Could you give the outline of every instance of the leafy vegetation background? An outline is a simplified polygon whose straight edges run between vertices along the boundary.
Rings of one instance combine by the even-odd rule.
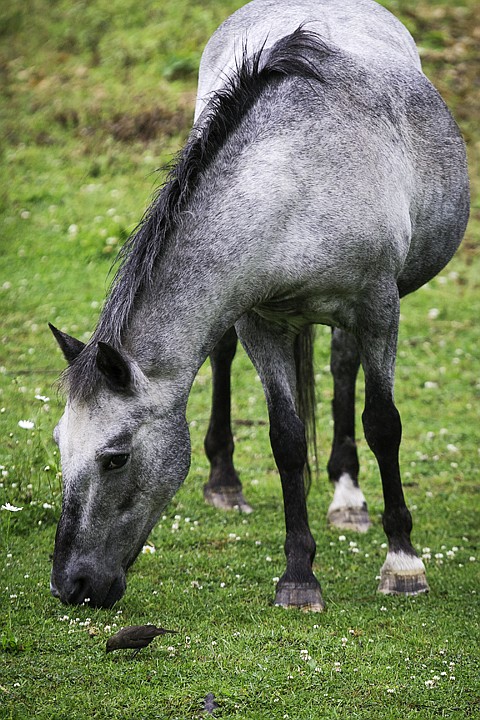
[[[50,556],[61,503],[61,471],[51,433],[64,403],[54,386],[64,363],[45,324],[49,321],[86,341],[94,327],[106,291],[112,259],[141,216],[163,175],[157,171],[181,145],[191,124],[198,64],[203,46],[217,25],[242,3],[238,0],[93,0],[25,0],[0,6],[0,110],[2,182],[0,186],[0,296],[2,325],[0,351],[0,501],[7,508],[0,511],[0,718],[191,718],[205,716],[204,696],[214,692],[221,718],[477,718],[479,694],[478,557],[479,297],[480,14],[477,0],[443,2],[390,0],[384,4],[405,22],[419,44],[425,70],[448,102],[467,140],[472,182],[472,217],[462,248],[442,275],[403,302],[396,393],[405,428],[401,457],[407,497],[414,519],[414,542],[426,561],[431,594],[413,599],[376,596],[376,577],[385,555],[380,484],[374,459],[360,438],[361,478],[374,525],[367,535],[358,537],[327,528],[325,519],[331,493],[324,470],[308,496],[311,524],[318,546],[315,568],[329,609],[322,616],[285,611],[271,606],[276,578],[283,572],[283,515],[280,488],[268,443],[265,406],[259,382],[241,351],[236,359],[234,383],[236,458],[247,496],[256,511],[250,516],[221,513],[203,504],[201,489],[209,470],[201,447],[209,416],[210,380],[208,362],[197,378],[188,410],[194,453],[190,475],[151,536],[151,552],[142,554],[130,573],[127,595],[110,611],[62,607],[49,593]],[[157,641],[132,661],[128,653],[105,656],[105,639],[121,625],[152,622],[179,630],[179,635]],[[319,328],[317,349],[320,467],[325,467],[331,438],[328,328]]]

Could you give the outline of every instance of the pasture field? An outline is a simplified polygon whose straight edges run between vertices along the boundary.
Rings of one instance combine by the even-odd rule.
[[[85,341],[93,330],[108,284],[108,272],[117,250],[137,223],[163,175],[156,172],[182,144],[191,123],[198,63],[202,48],[215,27],[242,2],[238,0],[25,0],[0,6],[0,132],[2,137],[0,203],[0,303],[2,323],[0,350],[0,566],[0,718],[145,720],[207,718],[203,699],[212,692],[219,706],[213,717],[262,720],[473,718],[480,716],[479,549],[478,479],[479,444],[480,190],[477,165],[480,157],[479,8],[477,1],[384,0],[407,25],[420,45],[425,69],[451,107],[467,140],[472,180],[472,215],[464,244],[445,272],[403,303],[395,393],[404,428],[401,456],[405,489],[414,522],[413,542],[425,559],[431,593],[414,598],[377,596],[376,579],[385,556],[380,482],[374,458],[360,436],[361,483],[369,504],[373,526],[365,536],[327,528],[325,517],[332,493],[325,470],[331,438],[328,328],[319,328],[317,341],[319,470],[308,497],[311,528],[317,542],[316,570],[328,608],[324,614],[309,614],[272,607],[275,581],[284,571],[284,525],[281,492],[268,442],[265,405],[260,384],[242,351],[234,364],[233,409],[237,463],[247,498],[256,510],[251,515],[225,514],[203,504],[202,487],[209,471],[202,447],[209,417],[210,377],[208,362],[195,381],[189,407],[193,451],[190,475],[151,535],[149,548],[130,569],[127,595],[111,610],[63,607],[49,593],[50,557],[61,504],[61,474],[52,431],[64,403],[55,383],[65,363],[48,330],[47,320]],[[105,638],[122,626],[151,622],[179,632],[159,639],[132,660],[130,651],[105,655]],[[362,381],[358,382],[358,428],[362,402]]]

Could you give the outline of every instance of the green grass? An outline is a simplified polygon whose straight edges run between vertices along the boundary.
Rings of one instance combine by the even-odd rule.
[[[157,552],[140,556],[130,573],[127,594],[112,611],[62,607],[49,593],[50,556],[61,503],[58,456],[50,435],[63,406],[54,384],[64,364],[46,326],[47,320],[85,340],[92,331],[108,285],[108,273],[114,253],[138,221],[160,179],[156,170],[181,146],[192,118],[196,70],[202,47],[213,30],[241,2],[122,0],[78,2],[30,0],[0,8],[0,52],[2,157],[0,291],[2,318],[0,357],[1,502],[24,508],[18,512],[0,511],[0,718],[201,718],[204,697],[212,691],[219,705],[217,717],[250,719],[387,718],[474,718],[480,712],[478,496],[480,371],[478,359],[480,197],[478,178],[480,98],[476,50],[479,10],[476,2],[386,2],[407,24],[420,45],[426,70],[455,112],[467,141],[472,173],[472,217],[462,250],[440,277],[403,302],[396,393],[405,428],[401,456],[406,495],[414,518],[413,540],[426,559],[431,594],[414,599],[377,596],[375,578],[386,554],[381,526],[382,495],[375,460],[361,439],[362,486],[369,502],[373,526],[365,537],[332,531],[324,522],[331,492],[323,469],[308,496],[311,525],[318,547],[315,568],[329,609],[319,616],[272,607],[275,579],[282,574],[284,529],[281,492],[269,446],[265,405],[260,384],[242,352],[235,361],[234,402],[236,460],[254,515],[223,514],[203,504],[201,489],[209,469],[201,448],[209,414],[210,378],[208,364],[197,376],[189,407],[193,449],[192,471],[150,538]],[[105,655],[105,640],[117,626],[153,622],[180,632],[157,640],[132,662],[130,652]],[[317,348],[320,467],[325,468],[331,435],[328,353],[329,329],[319,327]],[[34,422],[30,430],[18,426],[20,419]],[[360,381],[358,414],[363,401]]]

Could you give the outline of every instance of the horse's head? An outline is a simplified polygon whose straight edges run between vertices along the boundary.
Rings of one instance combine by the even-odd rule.
[[[67,361],[73,366],[83,353],[94,353],[93,363],[98,377],[94,391],[83,395],[71,392],[63,415],[54,432],[54,437],[60,448],[63,479],[63,504],[56,534],[51,584],[52,593],[66,603],[79,604],[89,601],[93,606],[110,607],[124,594],[126,569],[133,563],[162,510],[175,493],[188,471],[190,446],[184,407],[175,407],[171,383],[150,381],[135,362],[124,352],[104,343],[86,347],[78,341],[52,328]]]

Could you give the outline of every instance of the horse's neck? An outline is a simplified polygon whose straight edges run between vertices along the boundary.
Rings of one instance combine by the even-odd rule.
[[[223,334],[234,324],[238,317],[256,302],[260,291],[254,282],[244,282],[250,271],[246,267],[248,254],[242,251],[242,238],[228,237],[227,226],[221,217],[216,223],[201,221],[197,212],[194,218],[186,213],[182,228],[175,232],[173,240],[158,261],[150,288],[140,293],[135,302],[124,341],[125,346],[141,365],[154,373],[165,368],[167,374],[184,373],[187,384],[192,381],[198,369]]]

